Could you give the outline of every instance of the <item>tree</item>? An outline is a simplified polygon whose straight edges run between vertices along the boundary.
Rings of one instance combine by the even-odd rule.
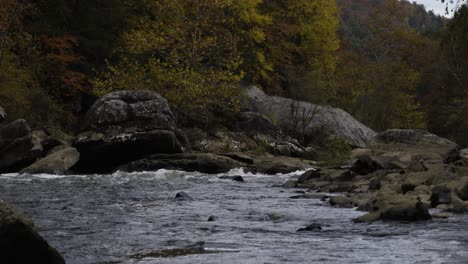
[[[417,100],[417,94],[421,78],[422,69],[429,59],[426,55],[427,43],[424,37],[418,34],[407,22],[399,9],[400,3],[395,0],[391,0],[375,7],[368,22],[368,29],[372,37],[370,41],[362,46],[362,54],[357,54],[351,51],[343,51],[336,76],[337,94],[343,98],[338,98],[338,103],[368,125],[377,130],[382,130],[390,128],[425,128],[425,117]]]
[[[272,22],[266,29],[266,40],[264,44],[265,55],[272,67],[271,75],[261,79],[261,83],[267,92],[298,98],[304,100],[323,103],[333,96],[333,92],[328,84],[331,76],[335,69],[336,59],[335,53],[339,46],[339,42],[337,34],[338,24],[338,10],[335,1],[323,0],[316,1],[298,0],[273,0],[265,1],[262,7],[263,13],[271,16]]]
[[[129,30],[122,34],[122,59],[119,66],[109,66],[109,71],[94,84],[102,92],[113,90],[142,88],[155,90],[165,96],[171,104],[173,110],[178,116],[215,105],[225,105],[236,106],[235,95],[239,93],[239,82],[245,74],[262,67],[263,54],[248,49],[262,41],[264,37],[261,26],[269,21],[267,17],[260,15],[257,9],[260,0],[255,1],[203,0],[179,1],[166,0],[156,1],[145,1],[129,1],[129,6],[136,14],[130,21]]]
[[[468,6],[464,5],[457,10],[457,11],[448,26],[440,47],[441,58],[438,70],[443,79],[440,87],[437,91],[437,95],[431,103],[429,110],[429,128],[433,131],[441,135],[454,139],[458,143],[464,146],[468,145],[468,141],[465,136],[468,125],[466,118],[468,111],[468,33],[466,29],[468,28]]]

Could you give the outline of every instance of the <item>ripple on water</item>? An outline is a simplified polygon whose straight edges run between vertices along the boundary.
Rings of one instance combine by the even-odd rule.
[[[153,172],[131,173],[118,172],[108,175],[24,175],[12,174],[0,175],[0,198],[21,208],[32,216],[42,235],[66,257],[68,263],[244,263],[465,263],[468,258],[467,217],[462,215],[423,223],[394,223],[380,222],[369,224],[354,224],[351,219],[363,214],[352,209],[331,208],[318,199],[288,199],[295,191],[271,187],[301,174],[302,172],[272,176],[253,174],[237,169],[224,174],[214,175],[167,170]],[[169,257],[160,252],[175,252],[190,253],[190,246],[200,241],[204,241],[203,248],[211,254],[175,254]],[[320,223],[323,231],[305,232],[295,232],[299,228],[304,227],[312,223]],[[174,199],[174,195],[181,190],[193,197],[193,201],[182,201]],[[219,176],[243,176],[246,182],[236,182],[219,178]],[[215,216],[215,221],[207,222],[209,216]],[[130,257],[136,255],[143,256],[139,258]]]

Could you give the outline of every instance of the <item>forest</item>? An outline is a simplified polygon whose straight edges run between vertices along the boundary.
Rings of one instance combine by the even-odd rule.
[[[0,104],[9,112],[9,119],[26,118],[32,126],[54,126],[70,131],[78,126],[80,118],[97,97],[112,91],[145,89],[158,92],[167,99],[180,125],[190,125],[191,116],[204,111],[237,111],[243,85],[257,85],[267,93],[344,109],[368,126],[378,131],[394,128],[420,128],[454,140],[462,146],[467,146],[468,116],[468,5],[462,3],[452,18],[441,17],[425,10],[423,6],[405,1],[391,0],[314,0],[198,0],[184,1],[162,0],[98,0],[90,1],[68,0],[1,0],[0,5]]]

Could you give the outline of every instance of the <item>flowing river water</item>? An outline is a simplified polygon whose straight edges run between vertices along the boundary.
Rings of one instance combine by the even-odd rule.
[[[66,258],[67,263],[75,264],[108,263],[227,263],[257,264],[276,263],[468,263],[468,215],[456,215],[451,218],[412,223],[394,222],[378,222],[370,224],[355,224],[352,219],[364,213],[351,209],[332,208],[319,199],[291,199],[297,190],[274,187],[301,173],[271,176],[247,174],[238,169],[222,175],[210,175],[175,171],[161,170],[156,172],[136,173],[117,173],[110,175],[65,176],[41,175],[0,175],[0,198],[23,210],[32,217],[41,235]],[[320,231],[295,232],[300,228],[312,223],[318,223],[324,228]],[[246,182],[238,182],[218,178],[224,175],[242,175]],[[187,192],[194,200],[178,200],[173,197],[180,191]],[[214,216],[214,221],[207,221],[210,216]]]

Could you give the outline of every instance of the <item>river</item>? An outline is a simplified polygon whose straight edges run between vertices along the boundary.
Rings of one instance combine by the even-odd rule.
[[[319,199],[291,199],[297,190],[275,187],[302,172],[274,176],[254,175],[237,170],[221,175],[210,175],[164,170],[155,172],[135,173],[115,173],[111,175],[60,176],[46,175],[20,175],[14,174],[0,175],[0,199],[12,204],[31,215],[40,234],[72,264],[123,263],[214,263],[270,264],[277,263],[468,263],[468,215],[456,215],[451,218],[412,223],[394,222],[378,222],[370,224],[355,224],[352,219],[363,214],[353,209],[332,208]],[[312,223],[318,223],[324,228],[320,231],[299,232],[295,230]],[[224,175],[242,175],[246,182],[235,182],[228,179],[219,179]],[[187,192],[194,200],[178,200],[173,197],[180,191]],[[214,216],[215,221],[207,221],[210,216]]]

